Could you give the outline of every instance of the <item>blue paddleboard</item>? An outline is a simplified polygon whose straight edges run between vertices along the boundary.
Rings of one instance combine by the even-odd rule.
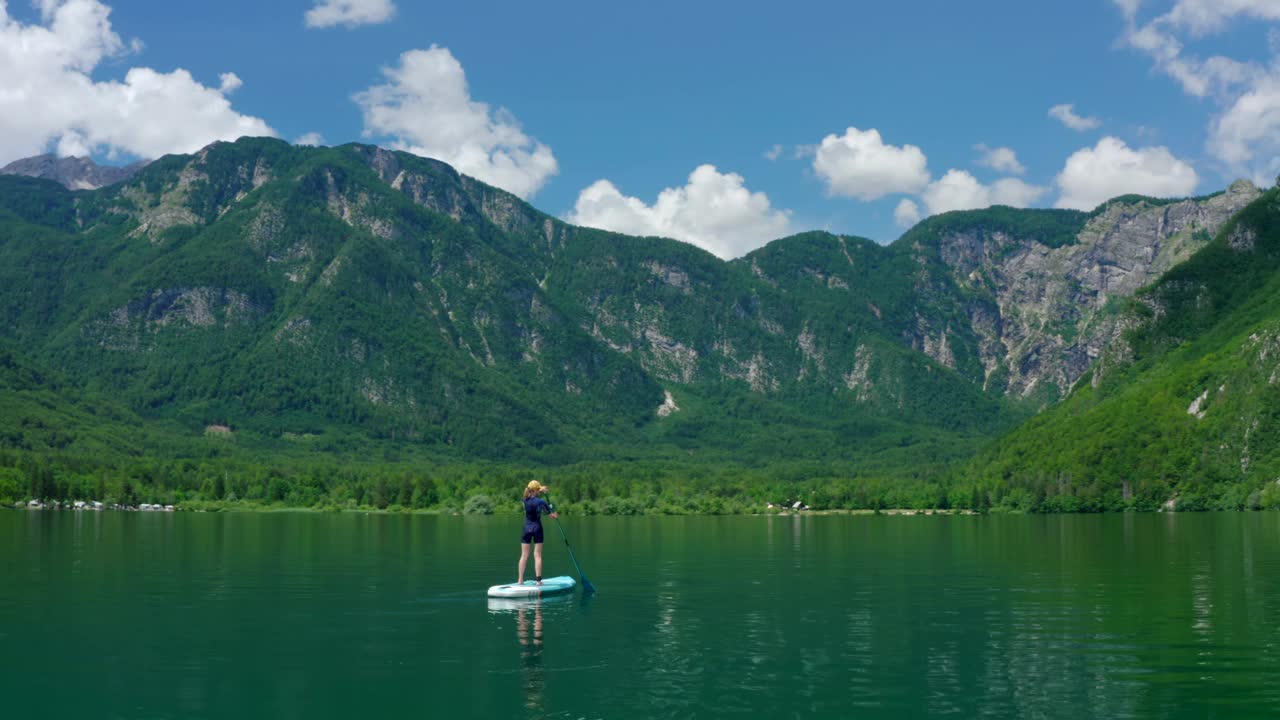
[[[526,598],[570,592],[576,587],[576,581],[570,576],[559,576],[550,578],[544,578],[540,586],[533,580],[527,580],[520,584],[495,585],[489,588],[487,593],[489,597],[507,598]]]

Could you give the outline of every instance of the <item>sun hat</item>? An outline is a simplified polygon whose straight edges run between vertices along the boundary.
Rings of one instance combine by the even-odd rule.
[[[545,488],[540,482],[536,480],[532,480],[527,484],[527,489],[537,492]]]

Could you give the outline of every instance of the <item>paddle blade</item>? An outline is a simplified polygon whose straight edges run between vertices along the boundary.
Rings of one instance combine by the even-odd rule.
[[[595,593],[596,589],[594,585],[584,576],[582,576],[582,587],[584,593]]]

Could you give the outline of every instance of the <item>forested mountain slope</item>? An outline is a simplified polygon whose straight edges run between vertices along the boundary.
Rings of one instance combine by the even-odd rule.
[[[560,464],[586,460],[739,462],[754,466],[817,460],[887,477],[960,458],[1067,392],[1119,335],[1125,298],[1203,247],[1260,191],[1244,181],[1214,196],[1177,201],[1122,197],[1091,213],[1003,208],[950,213],[928,219],[886,247],[861,238],[816,232],[783,238],[729,263],[677,240],[632,237],[569,225],[437,161],[359,144],[319,149],[248,138],[209,146],[195,155],[163,157],[106,188],[72,191],[50,180],[0,175],[0,341],[39,376],[57,377],[65,389],[47,401],[72,413],[82,392],[117,409],[104,426],[128,428],[144,452],[174,453],[173,433],[193,439],[192,455],[250,446],[257,452],[326,452],[355,457],[373,447],[448,459]],[[70,423],[64,451],[112,446],[82,424]],[[42,451],[10,430],[8,447]],[[211,450],[204,439],[209,431],[234,439]],[[24,423],[18,412],[0,430]]]
[[[1053,506],[1097,508],[1169,506],[1183,508],[1272,506],[1280,503],[1280,329],[1280,208],[1274,188],[1261,196],[1222,228],[1213,242],[1133,296],[1117,320],[1124,331],[1069,399],[1026,423],[982,455],[965,472],[969,479],[984,479],[1003,492],[1018,492],[1017,503],[1032,506],[1047,499]]]

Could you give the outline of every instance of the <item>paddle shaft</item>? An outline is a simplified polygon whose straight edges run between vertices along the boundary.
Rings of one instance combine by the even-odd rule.
[[[562,525],[557,516],[555,520],[574,565],[577,570],[582,582],[584,592],[595,592],[595,588],[586,577],[581,568],[572,549]]]

